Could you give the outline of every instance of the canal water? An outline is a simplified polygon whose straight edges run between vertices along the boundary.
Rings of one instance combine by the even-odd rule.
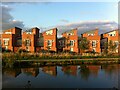
[[[3,69],[2,78],[3,78],[2,87],[3,88],[25,88],[28,83],[29,80],[30,82],[30,87],[33,88],[111,88],[116,87],[116,88],[120,87],[118,86],[119,81],[118,81],[120,77],[119,78],[120,72],[120,64],[113,64],[111,65],[76,65],[58,66],[46,66],[38,67],[20,68],[9,68]]]

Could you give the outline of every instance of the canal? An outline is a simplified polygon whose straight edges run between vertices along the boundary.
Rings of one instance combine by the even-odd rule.
[[[28,83],[29,80],[30,82],[30,87],[33,88],[111,88],[116,87],[116,88],[120,87],[118,86],[119,81],[118,81],[120,77],[119,78],[120,72],[120,64],[112,64],[110,65],[76,65],[52,66],[33,67],[29,67],[13,68],[4,68],[3,70],[2,77],[3,79],[2,84],[2,88],[25,88]]]

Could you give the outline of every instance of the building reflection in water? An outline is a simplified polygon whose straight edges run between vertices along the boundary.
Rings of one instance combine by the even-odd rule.
[[[76,76],[77,74],[77,66],[62,66],[62,70],[65,74],[70,75]]]
[[[101,65],[87,65],[87,67],[89,70],[91,75],[95,75],[93,76],[97,77],[100,69],[101,69]]]
[[[48,74],[53,76],[57,76],[57,66],[44,66],[46,67],[42,67],[42,71]]]
[[[31,75],[32,76],[37,77],[37,76],[39,73],[39,68],[22,68],[21,71],[27,75]]]
[[[12,68],[9,68],[1,70],[3,71],[3,75],[8,75],[9,76],[16,77],[21,73],[21,69],[19,68],[14,68],[16,69]]]
[[[113,74],[118,74],[119,66],[119,65],[114,64],[112,65],[103,65],[102,64],[101,69],[104,70],[106,75],[109,76]]]

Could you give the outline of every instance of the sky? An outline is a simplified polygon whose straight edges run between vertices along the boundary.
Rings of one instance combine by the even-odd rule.
[[[24,3],[19,3],[15,2],[17,3],[2,3],[1,8],[2,6],[2,28],[3,30],[9,28],[10,28],[16,25],[17,26],[25,29],[27,28],[38,27],[43,31],[46,29],[50,28],[57,27],[61,30],[59,31],[62,32],[73,28],[77,28],[81,30],[78,31],[84,31],[88,29],[90,30],[95,28],[99,28],[104,31],[108,29],[115,29],[117,28],[118,18],[118,2],[36,2],[32,3],[32,2],[27,3],[23,2]]]

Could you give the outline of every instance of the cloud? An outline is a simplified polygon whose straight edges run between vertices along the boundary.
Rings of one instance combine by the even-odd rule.
[[[93,21],[89,21],[79,22],[70,23],[62,25],[58,25],[45,28],[43,31],[53,28],[56,28],[54,27],[58,28],[58,36],[60,37],[63,32],[71,30],[75,28],[79,29],[78,30],[78,35],[80,35],[85,32],[88,31],[93,30],[97,28],[99,29],[99,34],[100,34],[116,29],[118,29],[118,24],[115,22],[106,20],[96,21],[98,20],[95,21],[94,19]]]
[[[61,20],[60,21],[60,22],[67,23],[70,21],[63,19]]]
[[[14,18],[10,13],[10,11],[13,9],[6,5],[1,5],[0,8],[2,8],[2,14],[0,14],[1,15],[3,16],[0,16],[0,20],[3,22],[0,22],[2,25],[2,27],[0,27],[2,30],[5,30],[10,28],[17,27],[23,28],[24,26],[23,22],[19,20],[14,20]]]

